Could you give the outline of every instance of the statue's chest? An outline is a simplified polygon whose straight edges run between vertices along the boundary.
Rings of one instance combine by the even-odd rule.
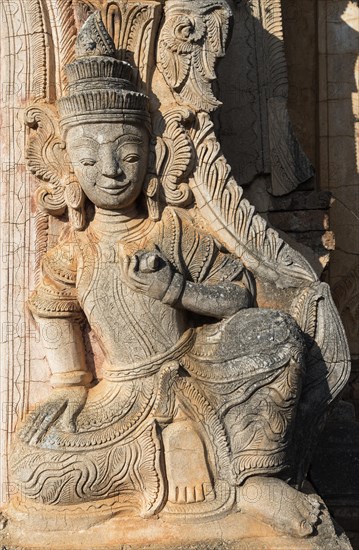
[[[183,313],[141,293],[136,292],[129,287],[124,280],[121,267],[120,246],[116,243],[108,243],[103,242],[90,245],[91,250],[82,251],[77,287],[79,301],[83,309],[91,327],[102,343],[104,348],[123,353],[132,350],[131,355],[135,354],[137,359],[163,351],[175,343],[184,331],[185,327]]]
[[[115,242],[102,242],[91,245],[91,250],[83,251],[80,273],[77,287],[79,300],[89,320],[107,319],[114,316],[117,322],[130,316],[140,318],[146,311],[150,311],[154,306],[153,300],[132,290],[124,281],[121,266],[120,245]]]

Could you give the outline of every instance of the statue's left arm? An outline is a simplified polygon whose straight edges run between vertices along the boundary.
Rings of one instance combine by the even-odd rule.
[[[235,282],[227,282],[216,284],[202,284],[185,281],[183,291],[178,301],[172,305],[178,306],[194,313],[220,319],[231,316],[240,310],[251,306],[253,299],[248,289],[243,284]]]
[[[174,307],[188,310],[194,313],[220,319],[231,316],[240,310],[252,306],[254,301],[254,287],[250,273],[246,270],[238,258],[220,250],[212,237],[197,230],[189,220],[181,217],[171,209],[164,215],[163,238],[159,240],[159,249],[149,252],[142,251],[124,262],[124,274],[128,284],[137,290]],[[172,232],[169,222],[176,222],[172,226]]]

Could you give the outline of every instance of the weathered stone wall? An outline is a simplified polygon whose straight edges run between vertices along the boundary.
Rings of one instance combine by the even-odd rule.
[[[319,166],[321,187],[330,191],[334,200],[331,210],[331,224],[336,234],[336,246],[331,261],[329,273],[335,299],[346,329],[353,360],[352,378],[348,395],[355,403],[358,411],[359,399],[359,372],[358,368],[359,352],[359,175],[359,104],[358,81],[359,8],[357,2],[337,1],[319,2],[318,21],[319,102],[320,108],[319,142],[320,162]]]
[[[248,197],[275,228],[282,230],[310,261],[319,274],[324,267],[322,278],[330,284],[348,336],[352,358],[352,376],[343,398],[354,404],[358,419],[359,409],[359,184],[358,169],[359,142],[358,125],[359,111],[358,78],[359,10],[357,2],[345,0],[292,0],[282,2],[284,48],[288,72],[288,112],[296,134],[306,155],[315,168],[315,176],[282,197],[274,196],[268,191],[269,174],[258,174],[245,188]],[[245,14],[247,2],[233,2],[234,30],[227,57],[221,63],[219,74],[219,88],[223,106],[219,114],[218,132],[226,155],[240,182],[243,163],[241,156],[258,138],[251,110],[255,110],[244,74],[249,71],[246,57],[242,54],[246,47],[240,31],[251,25],[256,30],[255,17],[241,23],[241,14]],[[339,520],[352,535],[355,546],[359,545],[356,534],[359,514],[359,504],[354,494],[359,490],[354,481],[359,475],[355,467],[359,454],[358,424],[354,422],[352,411],[341,408],[328,426],[321,443],[322,449],[318,456],[318,464],[322,465],[324,460],[328,467],[324,475],[321,467],[316,470],[315,475]],[[280,47],[281,30],[278,24],[263,30],[259,38],[266,40],[269,29]],[[340,462],[343,466],[343,475],[338,476],[332,465]],[[257,62],[261,72],[266,71],[266,66],[258,56]],[[254,16],[260,12],[253,9]]]
[[[359,177],[358,154],[359,148],[358,117],[359,113],[358,78],[359,12],[358,3],[351,1],[294,0],[290,2],[283,2],[284,30],[289,79],[289,110],[292,122],[303,147],[316,168],[316,188],[331,195],[331,205],[329,217],[326,221],[334,235],[330,264],[325,275],[333,290],[335,299],[346,329],[352,356],[352,375],[344,397],[354,405],[359,419]],[[343,405],[329,422],[321,440],[313,477],[320,485],[332,510],[339,522],[350,534],[354,548],[359,548],[358,520],[359,514],[357,465],[359,453],[359,424],[353,421],[352,411]],[[339,469],[332,466],[339,463],[343,466]]]
[[[317,103],[318,74],[317,67],[317,2],[313,0],[289,1],[282,2],[284,35],[284,45],[286,54],[289,85],[289,96],[288,106],[291,119],[297,135],[303,148],[316,168],[318,161],[317,130],[318,126]]]
[[[332,198],[329,225],[335,236],[335,250],[331,255],[330,267],[327,274],[348,335],[353,361],[352,381],[347,396],[358,406],[359,314],[358,310],[359,290],[359,176],[358,151],[359,145],[358,120],[359,116],[358,73],[359,12],[357,3],[350,1],[324,1],[314,2],[310,0],[303,2],[283,2],[283,8],[286,52],[288,61],[289,85],[289,109],[292,121],[304,149],[316,167],[317,185],[320,190],[329,192]]]
[[[234,18],[233,34],[227,55],[219,67],[218,91],[223,104],[216,117],[218,134],[223,148],[235,175],[245,188],[247,197],[275,228],[284,231],[291,241],[311,262],[319,274],[326,267],[322,276],[331,286],[348,335],[353,362],[352,376],[345,397],[352,401],[358,412],[359,404],[359,200],[358,152],[359,148],[358,126],[359,108],[358,83],[358,47],[359,13],[358,3],[354,1],[293,0],[289,2],[282,1],[282,25],[274,8],[272,13],[273,25],[265,21],[258,2],[231,2]],[[273,93],[264,46],[269,40],[279,59],[283,42],[288,73],[288,88],[282,80],[280,94],[288,97],[288,111],[294,130],[305,153],[314,167],[315,176],[302,183],[283,196],[275,196],[270,189],[271,167],[264,161],[260,166],[260,155],[266,156],[268,126],[267,113],[264,106]],[[250,53],[257,47],[256,56]],[[254,32],[256,39],[251,41]]]
[[[359,357],[359,316],[357,307],[359,288],[359,172],[358,149],[359,145],[358,120],[359,114],[358,73],[359,13],[358,3],[354,1],[296,1],[283,3],[285,46],[288,63],[289,85],[289,111],[294,127],[304,149],[316,168],[317,189],[330,192],[332,199],[330,214],[330,227],[335,235],[335,250],[331,255],[328,278],[334,292],[346,328],[355,365]],[[358,399],[357,391],[353,387],[352,399]]]

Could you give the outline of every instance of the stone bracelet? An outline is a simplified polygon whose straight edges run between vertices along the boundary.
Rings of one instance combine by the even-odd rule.
[[[185,284],[185,280],[183,276],[179,273],[175,273],[169,286],[164,296],[161,301],[166,304],[173,306],[177,303],[184,289]]]
[[[92,375],[90,372],[81,370],[75,370],[70,372],[60,373],[56,373],[51,376],[50,382],[53,387],[74,386],[85,386],[89,384],[92,380]]]

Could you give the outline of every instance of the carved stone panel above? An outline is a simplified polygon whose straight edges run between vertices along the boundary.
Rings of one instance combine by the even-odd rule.
[[[288,90],[287,67],[284,46],[281,0],[233,1],[234,26],[233,35],[228,56],[219,67],[219,93],[224,105],[217,117],[218,123],[218,132],[235,174],[242,185],[248,185],[262,175],[268,175],[268,191],[275,196],[285,195],[313,176],[313,170],[294,133],[287,110]]]

